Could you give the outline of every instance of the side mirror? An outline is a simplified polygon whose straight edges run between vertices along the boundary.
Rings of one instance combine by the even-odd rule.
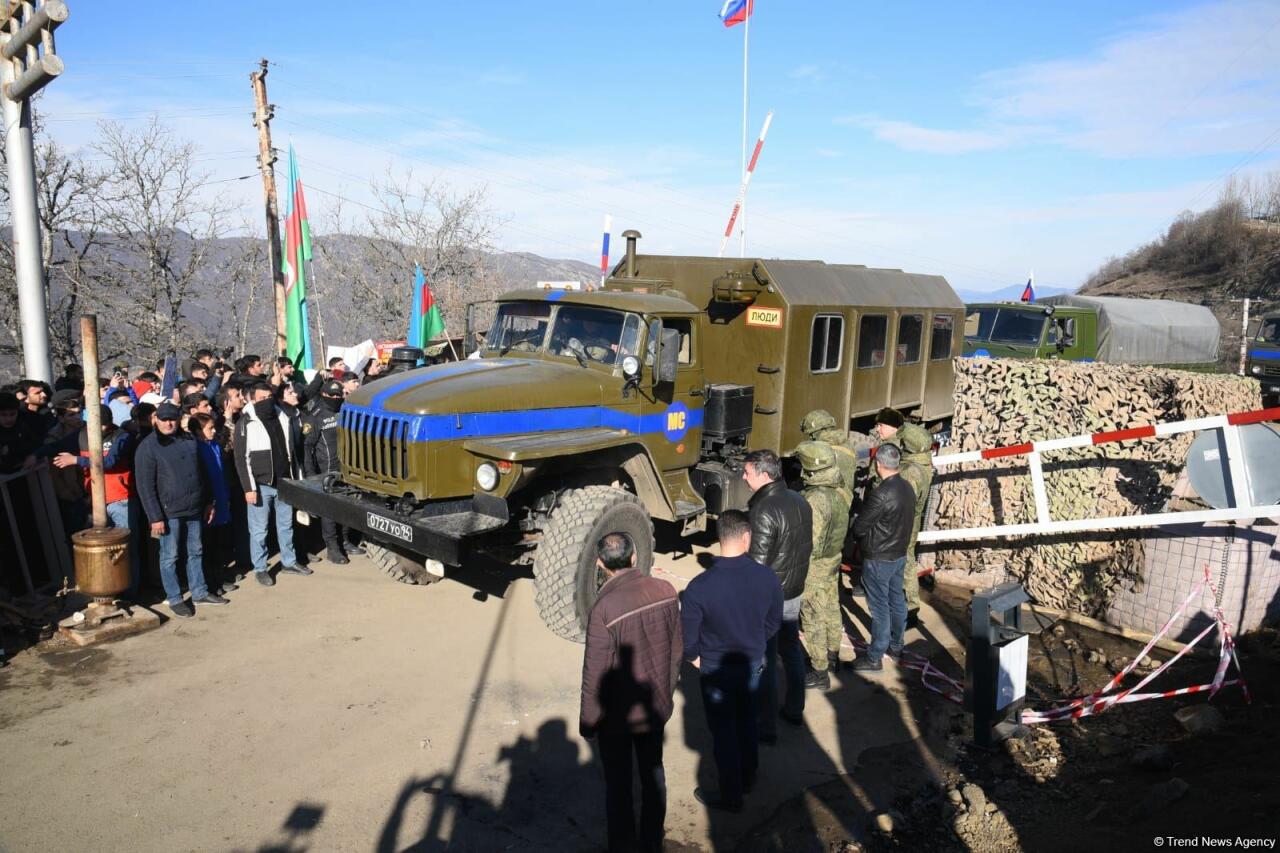
[[[662,328],[655,370],[655,383],[661,383],[674,382],[676,378],[680,346],[680,334],[678,330]]]
[[[1076,321],[1073,317],[1065,320],[1061,344],[1064,348],[1074,346],[1076,341]]]

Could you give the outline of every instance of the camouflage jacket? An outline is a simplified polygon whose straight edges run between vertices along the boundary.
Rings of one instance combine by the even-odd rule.
[[[839,468],[820,471],[805,475],[805,486],[802,494],[812,509],[812,547],[810,567],[830,568],[839,564],[847,530],[851,499],[851,495],[840,483]]]

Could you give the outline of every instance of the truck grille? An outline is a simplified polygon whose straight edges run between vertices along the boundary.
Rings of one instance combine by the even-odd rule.
[[[412,428],[411,417],[372,412],[345,405],[340,412],[339,456],[345,474],[393,486],[411,477],[413,467],[410,451]]]

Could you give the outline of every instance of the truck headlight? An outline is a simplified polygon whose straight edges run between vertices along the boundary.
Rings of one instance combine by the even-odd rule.
[[[499,473],[496,466],[490,462],[484,462],[476,469],[476,482],[484,491],[492,491],[497,485],[499,477]]]
[[[1263,372],[1259,365],[1255,365],[1251,367],[1251,373],[1255,375],[1259,375]]]

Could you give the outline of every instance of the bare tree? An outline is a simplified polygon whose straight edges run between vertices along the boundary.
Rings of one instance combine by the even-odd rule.
[[[135,325],[133,354],[148,358],[183,349],[191,328],[183,309],[202,277],[207,277],[206,261],[225,228],[231,207],[221,195],[207,191],[207,175],[195,169],[195,144],[178,139],[155,118],[139,131],[108,121],[100,125],[101,137],[94,147],[110,164],[103,190],[102,230],[111,233],[109,251],[102,254],[110,270],[116,303]]]
[[[55,364],[77,361],[78,315],[87,311],[101,311],[105,305],[101,279],[92,257],[101,246],[101,210],[98,200],[106,174],[97,164],[39,135],[40,127],[38,120],[34,129],[38,140],[35,150],[38,207],[42,236],[42,260],[46,274],[46,305],[49,322],[51,356]],[[19,341],[20,319],[11,239],[0,240],[0,325],[14,343]],[[0,148],[0,230],[8,229],[10,211],[7,166]],[[104,349],[103,359],[115,356]]]
[[[461,192],[438,180],[417,180],[411,171],[400,175],[389,173],[371,182],[370,188],[376,203],[367,206],[363,220],[347,222],[342,202],[332,208],[326,219],[328,235],[315,241],[331,279],[340,280],[359,311],[362,327],[380,336],[399,337],[405,333],[410,305],[408,297],[415,265],[421,265],[451,334],[461,334],[463,304],[497,294],[500,286],[489,265],[496,220],[487,205],[487,192],[483,187]]]

